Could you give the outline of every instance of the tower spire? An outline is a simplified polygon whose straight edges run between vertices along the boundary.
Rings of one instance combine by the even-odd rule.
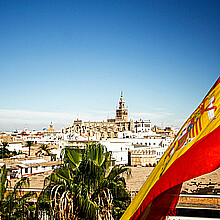
[[[120,108],[116,109],[116,121],[128,121],[128,109],[125,108],[125,102],[123,97],[123,93],[121,90],[121,95],[119,103],[119,107]]]

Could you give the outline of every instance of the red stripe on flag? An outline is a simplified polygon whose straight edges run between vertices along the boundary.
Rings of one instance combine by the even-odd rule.
[[[196,137],[199,133],[198,126],[198,119],[196,123],[195,122],[196,132]]]
[[[139,218],[141,220],[157,220],[164,216],[160,214],[165,212],[165,217],[167,213],[173,213],[178,202],[179,198],[179,194],[181,190],[182,184],[180,184],[168,190],[161,194],[153,200],[150,210],[149,214],[146,216],[144,216],[144,212]],[[160,210],[159,212],[157,211]]]
[[[194,125],[191,130],[192,130],[192,138],[195,136],[194,131],[195,127],[195,123]]]
[[[192,136],[192,128],[193,130],[192,126],[189,131],[188,136],[190,139]]]
[[[201,121],[202,119],[200,117],[199,122],[199,126],[200,132],[202,130]]]
[[[210,133],[197,142],[185,152],[182,156],[175,161],[173,163],[168,169],[160,178],[152,188],[145,198],[140,206],[130,219],[135,220],[137,219],[140,220],[145,211],[147,207],[152,201],[158,197],[158,200],[160,200],[159,195],[172,188],[186,181],[191,179],[213,171],[218,168],[219,168],[220,164],[220,125],[215,130]],[[160,213],[160,207],[158,207],[158,215],[165,216],[169,213]],[[161,197],[162,200],[161,203],[166,203],[166,197]],[[148,215],[151,215],[151,209],[150,211]],[[175,194],[179,194],[177,190]]]

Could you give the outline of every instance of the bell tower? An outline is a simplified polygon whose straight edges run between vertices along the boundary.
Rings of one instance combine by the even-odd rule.
[[[119,103],[119,108],[116,109],[116,114],[115,121],[118,122],[124,121],[127,122],[128,120],[128,109],[125,108],[125,103],[123,95],[123,92],[121,92],[121,95]]]

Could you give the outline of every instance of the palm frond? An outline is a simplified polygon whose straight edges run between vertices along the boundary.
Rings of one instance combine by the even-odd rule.
[[[6,192],[6,190],[8,186],[9,182],[7,178],[7,174],[6,165],[3,165],[1,169],[0,176],[0,200],[2,201],[4,198],[4,196]]]

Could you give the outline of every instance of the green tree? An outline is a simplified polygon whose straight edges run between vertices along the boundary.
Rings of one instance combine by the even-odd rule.
[[[29,155],[30,157],[31,146],[35,145],[34,144],[33,141],[26,141],[26,145],[25,146],[29,148]]]
[[[110,170],[110,154],[102,145],[90,143],[86,146],[85,150],[66,148],[63,150],[64,162],[59,168],[54,170],[52,174],[45,180],[45,184],[44,193],[39,197],[38,204],[39,209],[43,209],[43,207],[49,207],[51,216],[55,219],[119,219],[120,217],[126,209],[130,202],[130,196],[126,190],[126,186],[124,178],[120,174],[124,173],[129,169],[124,167],[115,166]]]
[[[9,185],[9,182],[7,178],[7,172],[5,164],[1,169],[0,176],[0,201],[1,203],[4,199],[4,195],[5,197],[6,190]]]
[[[1,153],[1,158],[9,157],[8,156],[9,151],[6,147],[8,146],[8,142],[2,142]]]
[[[6,146],[7,147],[8,146],[8,142],[2,142],[2,158],[6,157],[5,156],[5,154],[7,150]]]
[[[38,153],[37,151],[37,155],[39,155],[43,154],[48,156],[52,155],[51,152],[51,148],[50,150],[47,144],[42,144],[39,148]]]
[[[34,213],[35,208],[32,204],[27,202],[29,198],[34,196],[36,194],[33,192],[29,192],[24,195],[19,194],[19,189],[20,189],[25,186],[29,186],[29,179],[26,177],[21,178],[15,185],[13,189],[12,190],[7,192],[8,187],[10,187],[10,183],[7,178],[7,172],[5,164],[1,169],[0,172],[0,213],[1,219],[23,219],[28,216],[28,210],[30,211],[32,208],[32,213]],[[30,213],[29,216],[31,216]]]
[[[15,151],[10,151],[6,148],[9,146],[8,142],[2,142],[0,150],[0,159],[4,158],[8,158],[12,156],[17,155],[17,152]]]

